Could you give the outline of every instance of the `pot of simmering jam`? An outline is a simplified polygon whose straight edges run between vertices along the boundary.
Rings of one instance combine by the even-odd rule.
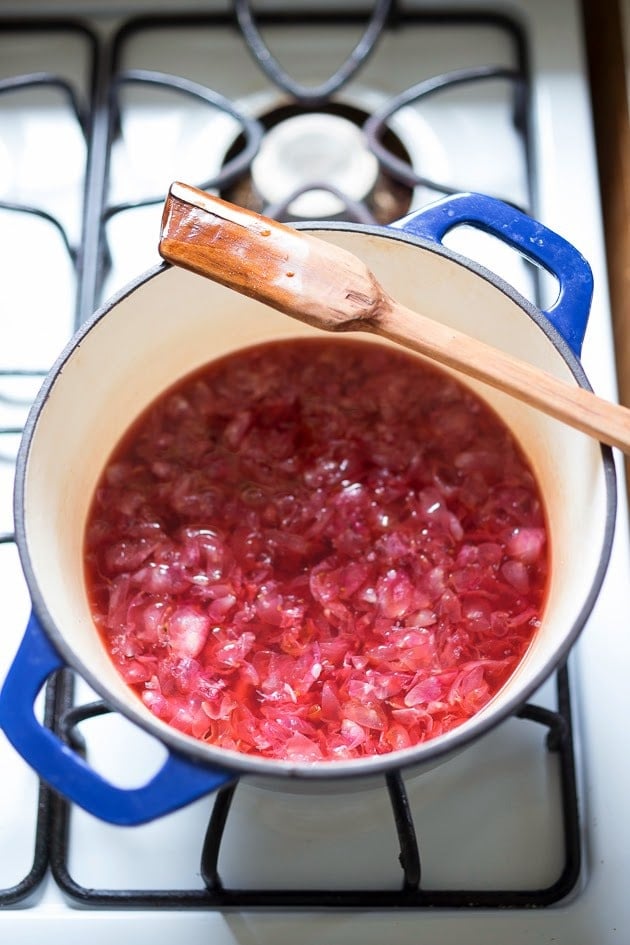
[[[0,724],[20,754],[56,790],[104,821],[133,825],[166,814],[242,776],[276,789],[355,789],[396,768],[419,774],[468,746],[517,711],[567,655],[593,607],[607,567],[614,526],[616,485],[610,449],[501,392],[434,366],[374,335],[330,336],[190,272],[161,264],[124,289],[85,324],[53,366],[30,413],[19,453],[15,495],[16,538],[33,605],[30,621],[0,697]],[[571,385],[589,387],[579,357],[592,295],[591,268],[568,242],[516,209],[482,195],[462,194],[431,205],[388,227],[334,222],[299,226],[361,257],[390,296],[428,316],[538,365]],[[168,751],[160,770],[139,788],[114,785],[39,720],[33,705],[51,672],[72,667],[114,709],[160,740]],[[557,278],[556,302],[542,311],[498,277],[443,245],[446,234],[463,224],[487,232]]]

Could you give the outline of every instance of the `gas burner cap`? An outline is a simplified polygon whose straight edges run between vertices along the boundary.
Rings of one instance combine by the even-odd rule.
[[[327,113],[310,113],[287,118],[269,130],[263,139],[260,149],[252,165],[252,176],[255,187],[266,204],[281,203],[296,191],[313,184],[326,183],[353,200],[362,201],[369,195],[377,180],[379,169],[377,159],[369,150],[360,129],[348,119]],[[305,218],[328,218],[344,212],[344,204],[338,197],[324,190],[312,190],[297,197],[288,208],[290,215]]]

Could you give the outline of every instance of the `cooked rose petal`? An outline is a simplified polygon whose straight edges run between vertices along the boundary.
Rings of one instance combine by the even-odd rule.
[[[385,727],[385,716],[382,710],[375,705],[368,706],[359,702],[352,701],[347,703],[343,706],[342,711],[344,718],[352,721],[366,728],[371,729],[383,730]]]
[[[322,760],[323,757],[321,749],[318,744],[300,733],[296,733],[289,738],[284,745],[283,756],[288,760],[298,762],[313,762]]]
[[[341,734],[345,744],[348,749],[356,749],[366,741],[367,737],[365,729],[358,723],[350,719],[344,718],[341,724]]]
[[[155,715],[159,718],[165,718],[168,711],[168,702],[166,698],[159,693],[145,688],[142,692],[141,697],[143,702],[151,711]]]
[[[222,667],[228,667],[233,668],[240,667],[251,650],[255,641],[255,634],[249,632],[245,632],[236,639],[227,641],[213,650],[212,657],[214,662]]]
[[[182,731],[221,747],[304,764],[402,750],[461,725],[493,696],[512,673],[540,624],[548,567],[544,514],[533,478],[512,438],[495,416],[453,379],[423,366],[406,354],[366,343],[316,339],[258,346],[215,362],[157,400],[114,453],[96,490],[85,539],[88,586],[95,622],[120,673],[153,713]]]
[[[384,739],[386,743],[392,751],[397,751],[406,749],[412,746],[412,742],[408,730],[404,725],[399,724],[395,724],[390,726],[385,734]]]
[[[415,600],[414,588],[408,575],[402,570],[390,569],[377,583],[377,600],[382,614],[391,619],[402,618],[414,608]]]
[[[321,694],[321,714],[324,719],[335,722],[341,720],[341,705],[334,685],[330,681],[325,681],[322,687]]]
[[[523,594],[527,594],[529,590],[529,576],[527,567],[522,561],[508,560],[501,566],[501,573],[506,580],[518,591]]]
[[[192,606],[182,606],[175,611],[168,620],[167,641],[175,655],[196,657],[204,647],[210,628],[210,618]]]
[[[413,707],[417,705],[424,704],[439,700],[442,697],[444,689],[443,684],[437,677],[428,677],[415,685],[406,694],[404,700],[404,704],[409,707]]]
[[[115,574],[121,572],[131,572],[137,570],[150,556],[154,548],[154,542],[145,539],[133,540],[127,540],[123,539],[107,548],[105,552],[105,566],[110,574]]]
[[[546,534],[544,528],[516,527],[513,531],[506,544],[506,551],[508,555],[518,559],[526,564],[531,564],[538,560],[542,552],[546,539]]]

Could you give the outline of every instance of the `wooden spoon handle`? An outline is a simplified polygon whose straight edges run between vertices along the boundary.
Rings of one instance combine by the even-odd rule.
[[[362,261],[344,249],[180,183],[174,183],[165,202],[159,251],[165,260],[198,273],[316,327],[333,331],[362,330],[379,334],[440,363],[497,388],[595,438],[630,454],[630,409],[603,400],[583,388],[567,384],[548,373],[461,332],[414,312],[391,299]]]

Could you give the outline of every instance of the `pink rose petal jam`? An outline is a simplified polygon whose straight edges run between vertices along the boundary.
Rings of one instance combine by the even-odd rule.
[[[226,749],[300,763],[355,758],[407,748],[449,731],[479,711],[509,679],[539,627],[547,583],[548,563],[544,507],[533,474],[509,430],[487,406],[453,379],[401,351],[356,340],[323,339],[272,342],[230,354],[181,381],[158,398],[133,425],[113,454],[97,487],[86,528],[85,551],[87,588],[96,626],[118,671],[152,713],[184,733]]]

